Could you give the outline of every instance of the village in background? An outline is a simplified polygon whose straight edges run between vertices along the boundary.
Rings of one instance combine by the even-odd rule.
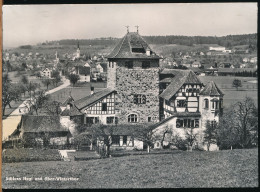
[[[186,151],[193,151],[191,164],[195,165],[199,154],[209,150],[207,157],[223,150],[232,150],[226,158],[232,158],[237,155],[234,149],[258,148],[258,126],[257,91],[258,85],[257,76],[257,34],[233,35],[220,37],[186,36],[142,36],[137,27],[135,31],[127,31],[122,38],[76,39],[43,42],[36,45],[25,45],[15,48],[3,49],[3,96],[2,100],[3,128],[2,146],[3,146],[2,160],[5,167],[13,163],[66,161],[66,166],[77,166],[73,163],[91,162],[93,167],[95,158],[100,164],[107,163],[114,169],[111,161],[117,157],[127,158],[126,166],[134,166],[128,163],[138,157],[152,159],[149,155],[156,154],[154,162],[164,161],[165,157],[172,158],[181,154]],[[160,186],[147,181],[149,185],[142,184],[138,186]],[[26,184],[21,181],[18,185],[26,188]],[[167,165],[159,175],[168,171]],[[6,181],[2,181],[6,187],[11,186]],[[68,188],[77,186],[71,183]],[[203,186],[212,186],[208,182]],[[120,158],[113,161],[120,163]],[[5,171],[4,176],[11,175]],[[188,157],[186,152],[182,158]],[[13,181],[13,186],[19,186]],[[99,186],[92,182],[94,187]],[[113,184],[104,186],[117,186]],[[129,183],[123,185],[130,187]],[[142,166],[140,162],[139,172]]]

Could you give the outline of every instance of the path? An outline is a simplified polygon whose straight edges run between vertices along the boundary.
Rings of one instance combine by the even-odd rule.
[[[5,119],[2,122],[2,141],[6,140],[14,131],[19,123],[21,119],[21,115],[28,113],[26,105],[28,105],[27,102],[27,101],[31,98],[27,99],[17,108]],[[51,94],[64,88],[70,85],[70,81],[67,79],[64,78],[62,79],[64,83],[61,85],[53,89],[46,92],[46,94]]]

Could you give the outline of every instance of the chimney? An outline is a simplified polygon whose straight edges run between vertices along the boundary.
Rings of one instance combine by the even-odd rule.
[[[66,109],[70,110],[71,106],[70,102],[69,104],[68,102],[67,105]]]
[[[94,94],[94,88],[95,87],[91,86],[91,95]]]
[[[148,47],[146,50],[146,55],[149,56],[150,56],[151,52],[151,51]]]

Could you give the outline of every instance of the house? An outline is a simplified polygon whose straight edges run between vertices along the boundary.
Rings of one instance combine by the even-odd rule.
[[[249,58],[245,57],[244,59],[243,57],[243,62],[246,63],[247,63],[251,60]]]
[[[17,128],[11,136],[11,139],[16,140],[23,140],[23,143],[24,147],[30,147],[45,146],[43,147],[52,146],[63,146],[71,143],[71,140],[72,136],[69,130],[61,125],[59,116],[42,116],[26,115],[22,115],[21,121],[20,122]]]
[[[233,68],[235,67],[231,65],[233,64],[226,62],[221,63],[219,64],[219,68]]]
[[[79,78],[79,82],[90,82],[90,73],[91,69],[89,64],[87,63],[86,62],[83,66],[83,63],[78,64],[80,63],[78,63],[75,67],[75,71],[74,73],[78,75],[79,75],[80,79]]]
[[[209,49],[211,51],[223,51],[221,52],[225,51],[225,47],[219,46],[215,45],[217,46],[210,46]]]
[[[257,57],[254,57],[250,59],[250,63],[257,63]]]
[[[191,65],[191,67],[196,68],[197,68],[201,67],[201,63],[200,62],[195,60]]]
[[[44,68],[41,72],[41,77],[51,78],[51,70],[48,68]]]
[[[209,82],[205,87],[203,85],[197,77],[191,72],[183,72],[186,73],[184,76],[178,71],[172,71],[173,77],[177,81],[172,81],[172,83],[166,87],[160,95],[163,99],[163,107],[165,118],[160,122],[155,124],[154,127],[155,136],[162,138],[163,133],[167,139],[165,145],[169,144],[174,136],[177,136],[184,139],[187,129],[193,129],[194,133],[198,134],[198,139],[195,145],[199,148],[206,149],[206,147],[203,143],[204,131],[206,126],[207,120],[214,127],[218,121],[223,109],[223,98],[224,94],[217,86],[213,81]],[[218,147],[216,145],[212,145],[210,150],[218,150]],[[170,71],[165,71],[166,73],[170,73]]]

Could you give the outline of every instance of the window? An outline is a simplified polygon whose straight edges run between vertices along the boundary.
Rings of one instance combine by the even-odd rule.
[[[165,100],[165,104],[169,106],[170,106],[170,101],[169,100]]]
[[[177,100],[177,107],[186,107],[187,105],[187,101],[185,100]]]
[[[151,117],[148,117],[148,122],[151,122]]]
[[[86,122],[87,126],[91,126],[93,124],[97,124],[99,122],[99,118],[97,117],[86,117]]]
[[[218,109],[219,107],[219,102],[218,101],[214,101],[217,102],[215,104],[215,108]]]
[[[120,143],[120,136],[112,136],[112,144],[114,144],[119,145]]]
[[[123,145],[126,145],[127,143],[127,136],[123,136]]]
[[[137,104],[145,104],[146,102],[146,96],[141,94],[135,94],[134,97],[134,103]]]
[[[212,102],[212,109],[214,109],[214,101],[210,101]]]
[[[137,115],[135,114],[130,114],[128,117],[128,122],[137,122]]]
[[[207,109],[208,109],[209,105],[209,103],[208,99],[204,99],[204,108]]]
[[[198,128],[199,126],[199,119],[177,119],[176,122],[176,128],[180,128],[184,127],[189,128]]]
[[[142,67],[143,69],[150,68],[150,62],[148,61],[143,61],[142,63]]]
[[[115,123],[113,124],[118,124],[118,117],[107,117],[106,122],[107,120],[107,124],[112,124]]]
[[[133,69],[133,61],[126,61],[125,63],[125,67],[127,67],[129,69]]]
[[[214,120],[210,122],[210,123],[212,127],[216,127],[216,121]]]
[[[102,111],[107,111],[107,103],[102,103]]]

